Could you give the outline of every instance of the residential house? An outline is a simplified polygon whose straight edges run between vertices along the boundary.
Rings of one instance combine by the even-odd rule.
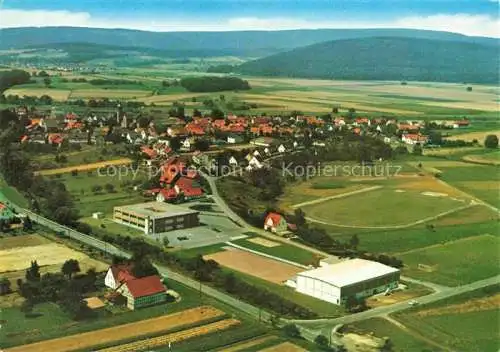
[[[246,168],[248,172],[249,171],[257,169],[261,169],[263,167],[263,163],[255,156],[253,156],[248,160],[248,164]]]
[[[228,164],[233,167],[234,167],[238,166],[238,162],[234,156],[231,156],[229,159]]]
[[[273,138],[269,137],[260,137],[253,140],[249,142],[254,145],[265,147],[269,147],[277,145],[278,142]]]
[[[232,144],[242,143],[244,140],[242,136],[234,134],[230,134],[227,138],[227,143]]]
[[[279,153],[285,153],[286,151],[286,149],[283,144],[280,144],[280,145],[277,150],[278,150]]]
[[[124,265],[113,265],[109,268],[105,278],[105,285],[111,289],[125,297],[127,301],[127,308],[132,310],[166,302],[167,299],[166,288],[163,284],[159,276],[155,275],[137,278],[132,274],[133,264],[126,264]]]
[[[287,223],[285,219],[281,214],[273,212],[269,212],[271,213],[268,213],[264,221],[264,230],[268,230],[274,233],[281,233],[287,231],[288,227]]]
[[[409,145],[421,144],[422,145],[428,142],[428,137],[420,134],[403,134],[403,137],[402,135],[401,140],[405,143]]]
[[[461,120],[459,120],[454,122],[453,124],[453,128],[456,129],[461,128],[465,128],[469,127],[470,123],[469,120],[465,119]]]

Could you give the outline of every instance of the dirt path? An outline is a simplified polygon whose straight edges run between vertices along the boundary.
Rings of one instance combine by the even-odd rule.
[[[434,216],[418,220],[408,224],[399,225],[377,226],[366,226],[348,225],[326,222],[317,219],[306,217],[308,221],[314,222],[322,224],[345,228],[370,229],[400,229],[412,227],[421,224],[438,219],[445,216],[479,205],[477,202],[473,201],[467,205],[452,209]]]
[[[304,206],[316,204],[324,202],[330,200],[335,199],[342,198],[358,194],[376,190],[382,188],[382,186],[371,186],[373,187],[369,187],[358,190],[331,196],[313,200],[296,204],[291,206],[291,208],[298,208]]]
[[[437,342],[426,337],[408,328],[404,325],[398,321],[394,319],[389,316],[383,316],[382,318],[386,319],[388,321],[417,339],[424,341],[429,344],[438,348],[443,351],[451,352],[455,351],[446,346],[442,345]]]
[[[118,159],[88,164],[84,164],[66,167],[62,168],[45,170],[41,171],[35,173],[35,175],[42,175],[44,176],[60,174],[69,173],[75,170],[78,171],[86,171],[93,170],[110,166],[115,166],[131,164],[132,160],[128,158],[121,158],[123,159]]]

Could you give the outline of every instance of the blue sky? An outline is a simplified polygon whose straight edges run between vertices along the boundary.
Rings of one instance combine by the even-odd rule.
[[[415,28],[453,31],[470,35],[499,36],[499,18],[498,14],[499,0],[141,0],[3,0],[3,5],[0,11],[0,27],[67,25],[97,27],[128,28],[160,31],[193,30],[289,29],[294,28]]]

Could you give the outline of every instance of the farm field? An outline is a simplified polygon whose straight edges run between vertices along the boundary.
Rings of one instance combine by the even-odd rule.
[[[500,343],[498,332],[499,312],[498,308],[499,300],[499,286],[496,285],[451,298],[445,301],[441,301],[395,314],[394,317],[408,328],[454,350],[476,352],[496,352]]]
[[[260,350],[262,352],[307,352],[307,350],[292,343],[288,342],[283,342],[283,343]]]
[[[164,331],[221,317],[224,315],[224,312],[209,306],[204,306],[186,310],[176,313],[161,316],[136,322],[83,333],[35,343],[6,349],[5,352],[20,352],[27,351],[34,352],[38,351],[42,352],[50,350],[63,352],[68,351],[86,349],[96,346],[117,342],[135,337],[145,336]]]
[[[463,157],[464,161],[482,164],[500,165],[500,151],[496,151],[490,152],[478,155],[467,155]]]
[[[466,238],[442,244],[435,245],[414,250],[398,254],[405,264],[403,271],[405,275],[450,286],[462,285],[497,275],[499,256],[498,249],[500,245],[500,238],[487,234],[479,236]]]
[[[318,263],[319,259],[315,254],[295,246],[286,244],[279,242],[274,242],[261,237],[255,237],[251,238],[243,239],[232,241],[232,242],[237,245],[256,251],[278,257],[297,263],[305,265],[314,265]]]
[[[127,165],[131,163],[131,160],[127,158],[120,159],[110,160],[100,162],[77,165],[54,169],[40,171],[36,174],[39,174],[45,176],[55,175],[60,174],[70,173],[75,170],[80,172],[87,171],[92,171],[98,169],[103,169],[109,166],[116,166]],[[104,174],[105,170],[103,170]]]
[[[157,347],[180,342],[208,334],[219,333],[240,324],[240,321],[235,319],[226,319],[220,321],[197,327],[161,336],[151,338],[122,345],[107,348],[99,350],[101,352],[132,352],[148,350]]]
[[[392,346],[392,351],[397,352],[412,352],[433,351],[437,351],[434,347],[423,340],[400,328],[385,319],[379,318],[373,318],[348,325],[344,329],[345,333],[351,331],[356,333],[365,334],[372,334],[380,338],[387,337],[390,339]]]
[[[500,136],[500,130],[492,130],[490,131],[480,131],[468,132],[462,133],[456,136],[447,137],[447,139],[453,140],[455,139],[459,139],[471,142],[476,139],[482,145],[487,135],[493,134],[499,136]],[[497,102],[493,102],[497,107],[496,109],[498,109],[498,104]]]
[[[69,248],[61,244],[55,243],[37,235],[30,235],[28,236],[19,236],[11,238],[6,238],[0,239],[0,272],[12,272],[26,270],[30,265],[32,260],[36,260],[41,267],[61,264],[68,259],[75,259],[79,261],[86,262],[90,265],[95,264],[102,270],[103,264],[90,258],[85,254]]]
[[[230,248],[230,249],[220,252],[203,256],[204,260],[214,260],[221,265],[236,271],[255,276],[276,284],[282,284],[296,274],[304,270],[299,267],[284,263],[248,252],[241,250]]]

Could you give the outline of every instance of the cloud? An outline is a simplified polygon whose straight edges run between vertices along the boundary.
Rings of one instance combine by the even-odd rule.
[[[37,10],[0,9],[0,28],[31,26],[65,26],[107,28],[124,28],[157,31],[220,31],[245,30],[313,29],[324,28],[404,28],[447,31],[476,36],[500,37],[500,18],[483,15],[459,14],[439,14],[427,16],[413,16],[384,21],[371,20],[355,21],[330,20],[326,21],[279,17],[272,18],[258,17],[241,17],[229,18],[223,21],[216,19],[212,21],[197,19],[181,18],[144,21],[122,19],[118,20],[94,17],[86,12],[55,11]]]
[[[0,28],[22,27],[27,26],[33,27],[46,26],[80,26],[78,27],[89,26],[92,24],[92,19],[90,14],[85,12],[56,11],[40,10],[28,10],[6,9],[0,9]]]
[[[485,15],[456,14],[454,15],[433,15],[425,17],[409,17],[398,20],[395,24],[404,28],[422,29],[447,31],[460,33],[472,36],[479,36],[500,37],[500,22],[499,18],[495,18]]]

